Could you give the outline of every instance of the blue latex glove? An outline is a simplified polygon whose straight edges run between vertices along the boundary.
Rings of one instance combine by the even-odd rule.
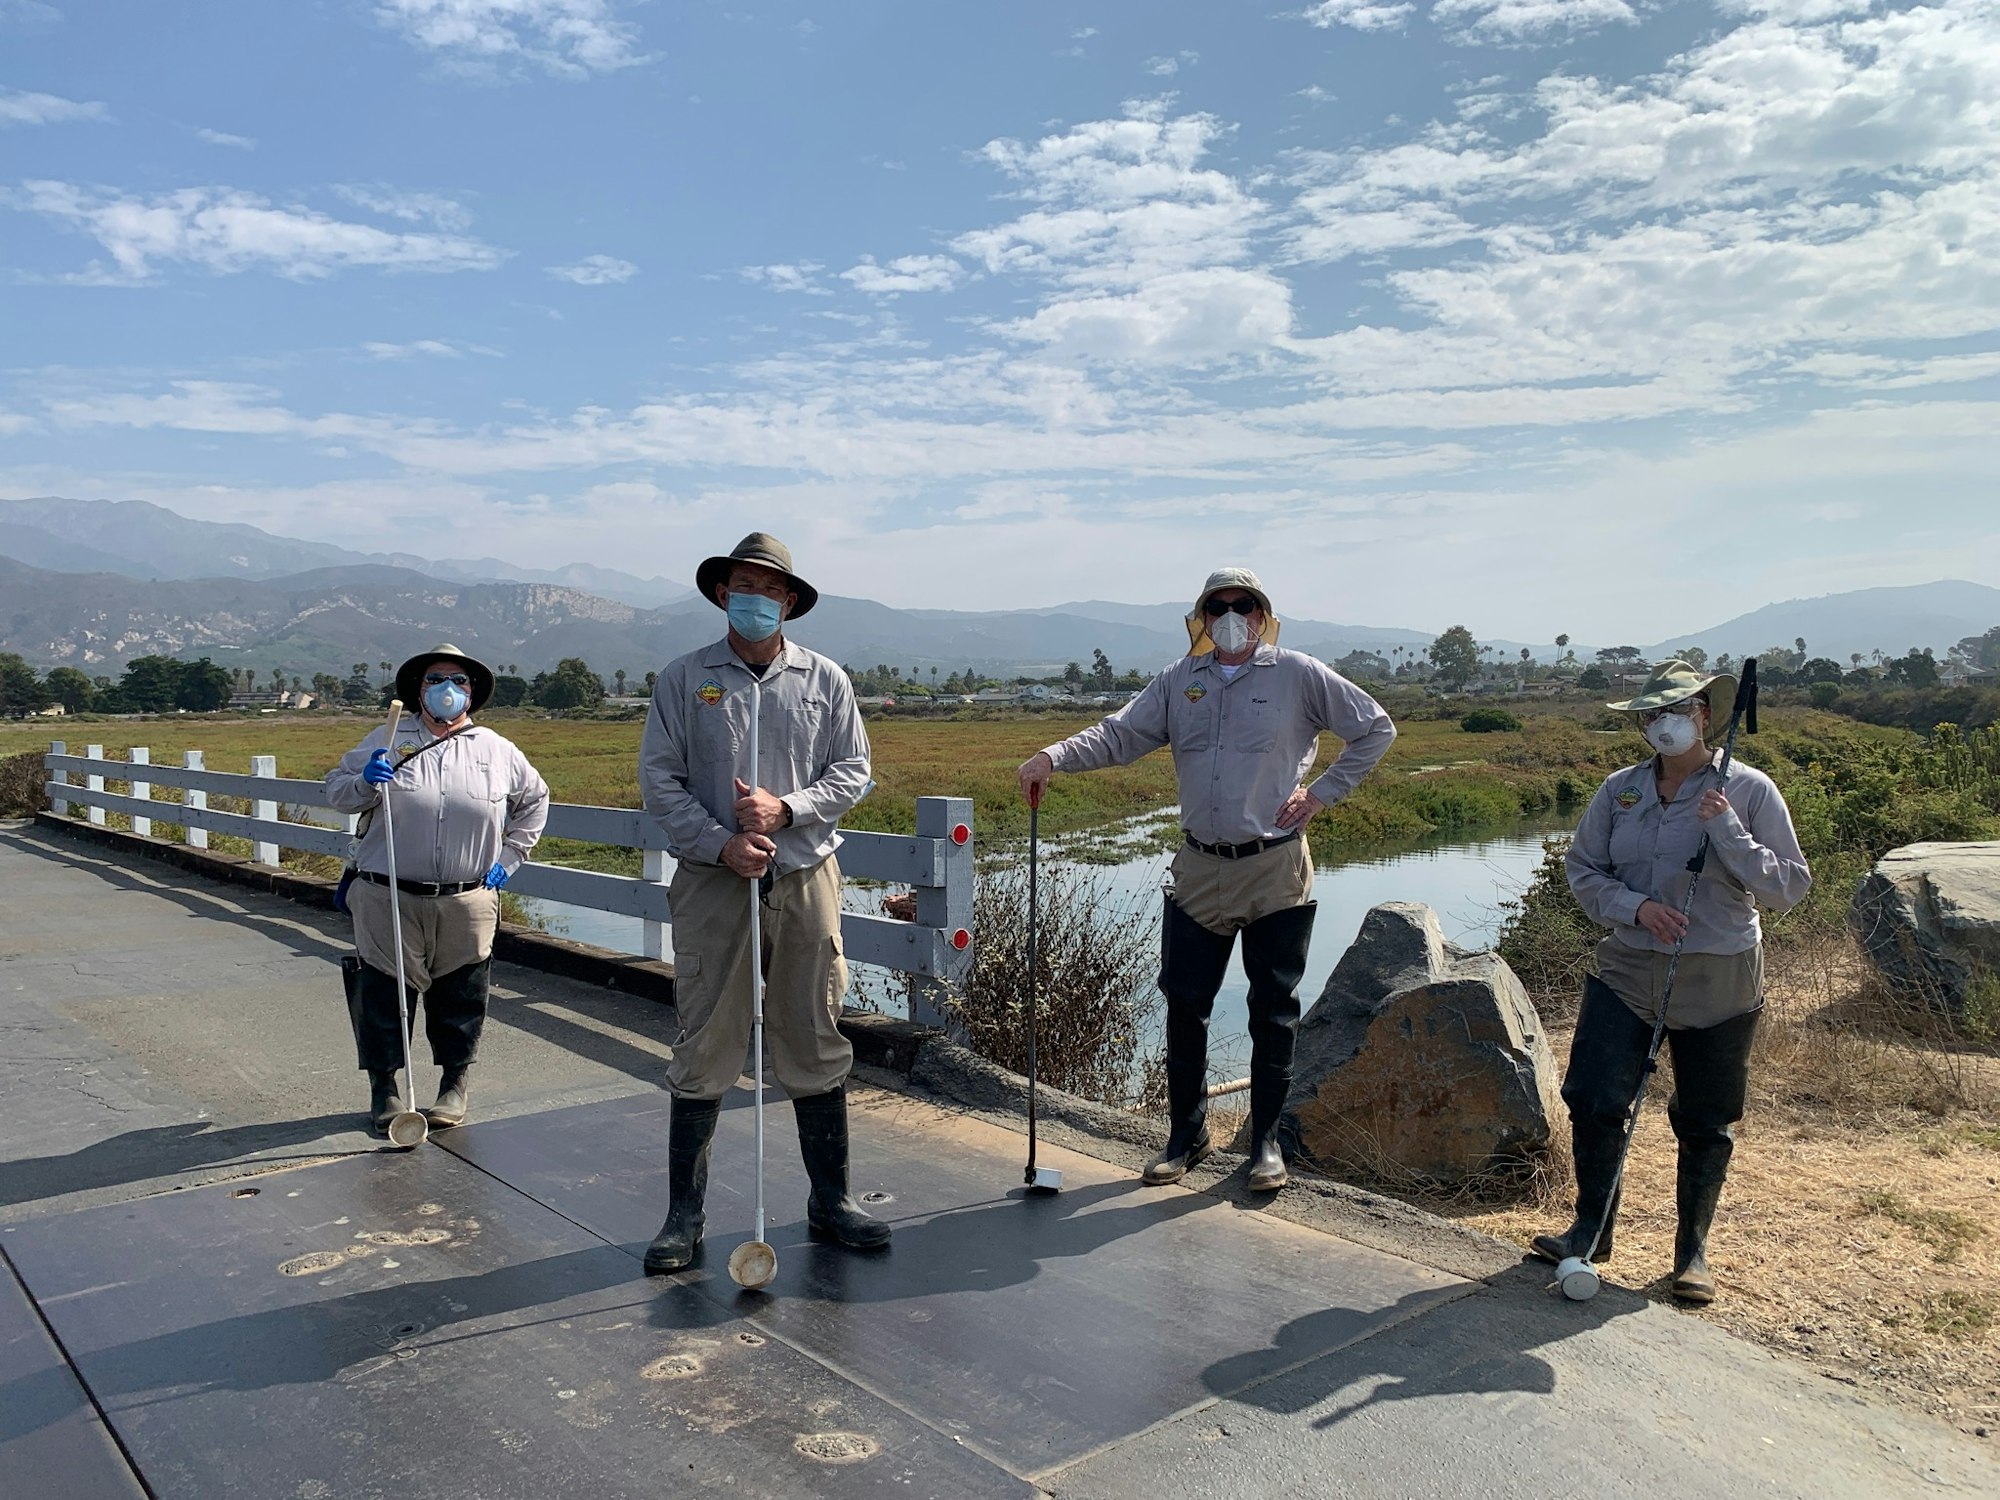
[[[362,773],[364,781],[372,785],[378,786],[394,781],[395,769],[390,761],[390,752],[385,748],[380,748],[374,752]]]
[[[505,886],[510,877],[510,873],[501,862],[496,861],[491,867],[484,878],[483,884],[486,889],[498,890]]]

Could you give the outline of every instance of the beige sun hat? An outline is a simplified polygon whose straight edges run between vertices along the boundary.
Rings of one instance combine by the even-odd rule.
[[[752,531],[729,554],[709,557],[698,566],[695,581],[697,591],[711,603],[723,608],[716,592],[726,581],[735,562],[747,562],[770,568],[786,576],[797,598],[788,618],[797,619],[810,611],[819,597],[817,590],[794,571],[791,553],[787,546],[769,533]]]
[[[1280,622],[1272,609],[1268,595],[1256,574],[1247,567],[1223,567],[1210,574],[1185,621],[1190,637],[1189,655],[1208,654],[1216,648],[1209,635],[1203,606],[1211,594],[1224,589],[1242,589],[1256,599],[1266,619],[1260,638],[1263,644],[1276,645],[1280,631]]]
[[[476,713],[490,701],[495,687],[495,675],[486,664],[450,643],[443,643],[433,648],[410,657],[397,670],[395,677],[396,696],[413,711],[421,706],[423,686],[421,678],[431,662],[440,659],[454,660],[464,666],[470,679],[468,712]]]
[[[1710,725],[1720,725],[1727,721],[1734,707],[1738,684],[1737,677],[1726,673],[1704,674],[1682,659],[1674,659],[1656,667],[1637,695],[1625,701],[1606,704],[1610,709],[1623,712],[1644,712],[1678,704],[1706,690],[1708,696]]]

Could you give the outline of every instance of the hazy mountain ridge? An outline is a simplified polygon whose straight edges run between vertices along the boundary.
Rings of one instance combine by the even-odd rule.
[[[496,558],[432,558],[403,552],[371,553],[279,536],[246,524],[197,521],[148,502],[38,497],[0,501],[0,554],[36,567],[63,572],[113,572],[144,580],[234,577],[265,581],[328,567],[391,566],[461,583],[502,582],[543,583],[597,594],[639,608],[656,608],[692,596],[691,587],[663,577],[646,578],[582,563],[551,569],[523,568]]]

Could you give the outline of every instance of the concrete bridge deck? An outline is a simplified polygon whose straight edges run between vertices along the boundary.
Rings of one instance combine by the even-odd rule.
[[[346,943],[334,914],[201,880],[38,828],[10,826],[0,843],[0,1496],[617,1496],[646,1494],[1191,1496],[1869,1496],[1997,1493],[1991,1457],[1947,1428],[1839,1388],[1688,1317],[1613,1288],[1585,1306],[1550,1296],[1541,1270],[1438,1252],[1449,1237],[1331,1234],[1303,1192],[1252,1210],[1226,1173],[1165,1190],[1135,1184],[1132,1147],[1072,1135],[1047,1152],[1067,1175],[1058,1198],[1020,1196],[1021,1137],[1002,1123],[889,1086],[857,1091],[855,1183],[898,1228],[889,1253],[862,1258],[811,1245],[803,1236],[803,1180],[783,1103],[772,1110],[768,1183],[781,1275],[770,1296],[739,1294],[722,1265],[751,1224],[748,1098],[733,1100],[717,1138],[706,1262],[678,1278],[645,1279],[636,1258],[663,1209],[665,1008],[523,969],[500,969],[472,1125],[400,1154],[358,1130],[359,1089],[334,962]]]

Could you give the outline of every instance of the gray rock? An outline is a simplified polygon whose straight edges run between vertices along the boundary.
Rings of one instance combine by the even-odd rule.
[[[1849,908],[1849,925],[1878,969],[1905,998],[1957,1015],[1964,1014],[1969,997],[2000,977],[2000,842],[1925,842],[1901,847],[1883,856],[1859,885]]]
[[[1317,1162],[1383,1179],[1418,1178],[1450,1184],[1488,1176],[1498,1184],[1546,1154],[1560,1103],[1556,1063],[1535,1009],[1520,982],[1497,954],[1468,952],[1446,942],[1428,905],[1394,901],[1374,907],[1301,1026],[1286,1120],[1304,1154]]]

